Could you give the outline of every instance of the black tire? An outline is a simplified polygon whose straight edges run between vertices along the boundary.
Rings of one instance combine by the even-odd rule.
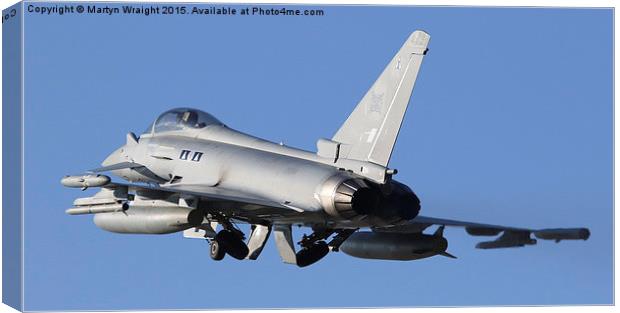
[[[249,253],[249,249],[243,240],[233,232],[228,230],[221,230],[216,236],[214,240],[217,240],[224,249],[223,250],[228,254],[234,258],[240,260],[244,260]]]
[[[301,250],[296,254],[297,264],[300,267],[305,267],[315,263],[324,257],[329,253],[329,248],[326,242],[320,241],[311,246],[310,248],[305,248]]]
[[[214,239],[214,240],[211,241],[210,246],[210,256],[213,260],[218,261],[222,260],[225,257],[226,253],[221,245],[218,241]]]

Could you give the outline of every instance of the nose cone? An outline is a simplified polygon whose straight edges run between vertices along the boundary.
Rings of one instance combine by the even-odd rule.
[[[125,150],[126,150],[126,146],[122,146],[109,155],[101,164],[103,166],[108,166],[124,162],[127,162],[128,158]]]

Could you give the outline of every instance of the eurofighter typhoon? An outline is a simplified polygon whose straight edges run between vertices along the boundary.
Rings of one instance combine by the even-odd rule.
[[[412,33],[344,123],[331,139],[317,139],[317,153],[293,148],[261,139],[232,129],[208,113],[192,108],[176,108],[163,113],[138,137],[131,132],[127,135],[125,144],[107,157],[101,167],[76,176],[65,176],[61,181],[64,186],[85,189],[98,186],[101,190],[91,197],[78,198],[66,212],[71,215],[93,214],[96,226],[111,232],[137,234],[163,234],[182,232],[185,237],[206,239],[210,244],[210,258],[221,261],[227,254],[236,259],[257,260],[271,233],[283,262],[303,267],[315,263],[333,250],[359,258],[393,260],[415,260],[438,255],[455,258],[446,251],[448,244],[442,233],[445,226],[463,227],[468,234],[475,236],[496,236],[492,240],[478,243],[476,248],[489,249],[534,245],[538,239],[553,240],[586,240],[590,234],[587,228],[532,229],[501,226],[420,216],[420,200],[409,187],[393,178],[397,171],[387,166],[422,62],[428,50],[429,34],[419,30]],[[297,243],[293,242],[292,225],[307,227],[312,230]],[[251,224],[251,232],[246,234],[237,227],[239,223]],[[111,172],[125,181],[113,181],[103,172]],[[437,226],[435,232],[424,232],[432,225]]]

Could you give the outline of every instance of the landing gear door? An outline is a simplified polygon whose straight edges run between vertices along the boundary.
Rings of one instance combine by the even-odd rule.
[[[297,265],[297,260],[293,241],[292,236],[292,232],[291,225],[274,225],[274,238],[280,255],[284,263],[293,264]]]
[[[268,239],[269,235],[271,231],[271,227],[267,226],[259,225],[252,225],[252,232],[249,239],[248,244],[249,252],[247,258],[245,259],[256,260],[262,251]]]

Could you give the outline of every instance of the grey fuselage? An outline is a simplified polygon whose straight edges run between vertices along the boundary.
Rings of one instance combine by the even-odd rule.
[[[371,163],[344,159],[336,160],[319,156],[314,153],[289,147],[264,140],[236,131],[224,125],[210,125],[204,128],[143,134],[135,144],[128,144],[118,149],[103,162],[104,166],[121,162],[134,162],[145,166],[145,170],[123,169],[112,172],[128,181],[156,183],[171,188],[178,186],[201,186],[205,188],[213,187],[238,193],[245,196],[269,200],[287,207],[299,220],[299,224],[316,223],[320,221],[327,223],[336,223],[342,227],[360,227],[386,225],[413,218],[419,210],[419,200],[408,187],[387,177],[385,184],[357,175],[354,170],[365,173],[385,173],[385,168]],[[365,213],[356,208],[358,214],[342,214],[338,210],[338,200],[334,200],[335,188],[354,179],[362,185],[366,184],[382,196],[381,212]],[[395,196],[400,199],[404,197],[411,201],[389,200]],[[382,175],[375,175],[379,180]]]

